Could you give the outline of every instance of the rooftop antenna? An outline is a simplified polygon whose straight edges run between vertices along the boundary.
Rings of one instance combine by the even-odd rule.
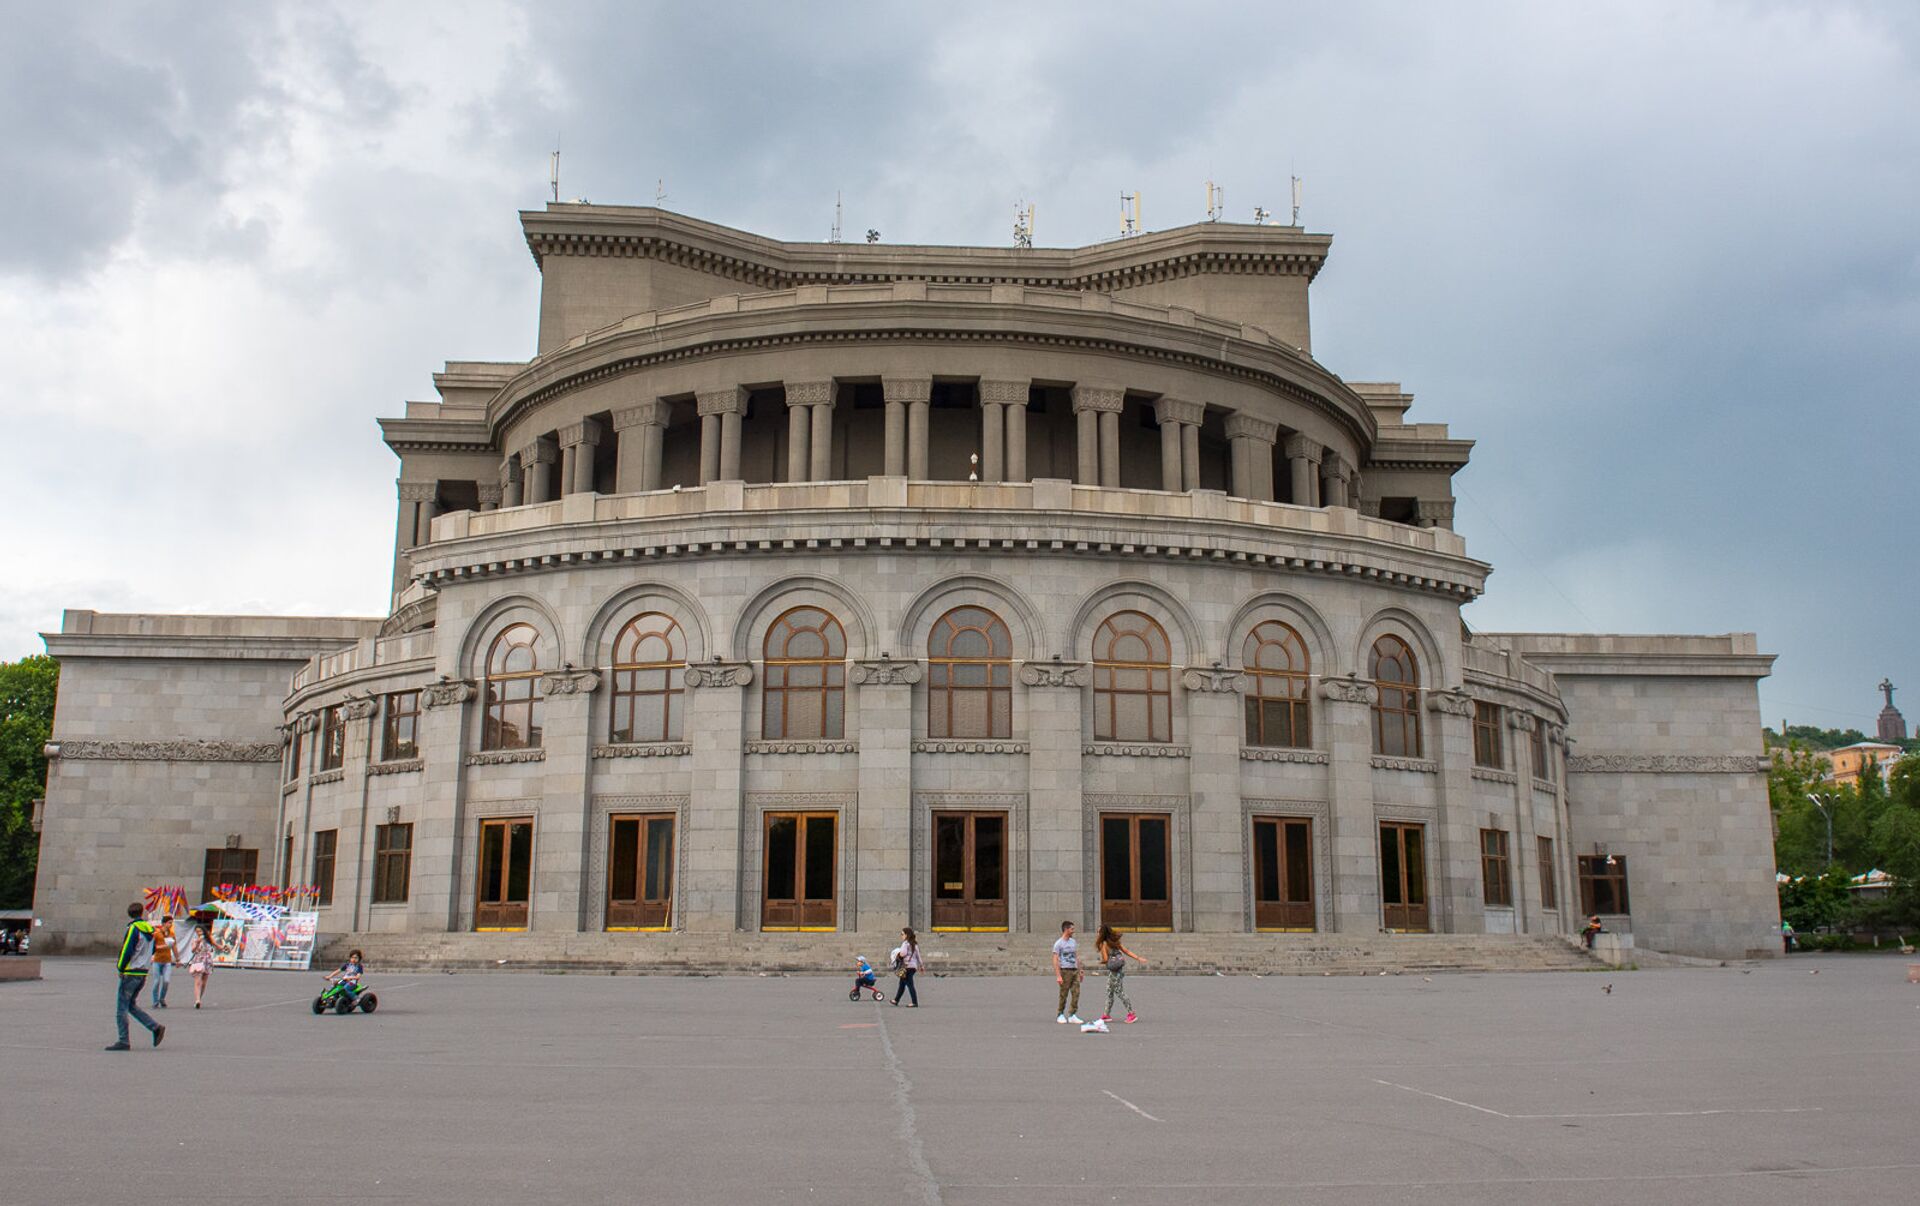
[[[835,214],[828,242],[836,244],[842,242],[842,196],[839,190],[836,190]]]
[[[1030,249],[1034,246],[1034,221],[1035,207],[1030,203],[1017,203],[1016,207],[1013,231],[1014,243],[1017,248]]]
[[[875,244],[879,242],[881,235],[877,229],[869,228],[866,233],[865,240],[868,244]]]
[[[1270,216],[1268,211],[1264,207],[1256,206],[1254,209],[1254,225],[1266,225]]]
[[[550,155],[550,182],[553,202],[558,203],[560,196],[560,161],[561,153],[557,146]]]
[[[1303,182],[1301,178],[1297,176],[1291,177],[1292,225],[1296,227],[1300,226],[1300,219],[1302,200],[1302,190]]]
[[[1206,184],[1207,206],[1207,222],[1218,222],[1225,216],[1224,187],[1217,186],[1210,179]]]
[[[664,182],[663,178],[657,178],[655,197],[655,201],[656,207],[663,207],[668,198],[664,186]]]
[[[1141,233],[1141,192],[1121,192],[1121,237],[1130,237]]]

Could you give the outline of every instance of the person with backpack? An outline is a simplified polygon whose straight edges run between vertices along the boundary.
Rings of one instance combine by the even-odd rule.
[[[127,905],[128,926],[116,962],[118,981],[116,1013],[118,1040],[104,1049],[108,1051],[130,1051],[128,1019],[130,1015],[150,1031],[153,1046],[158,1047],[164,1038],[167,1029],[139,1007],[138,998],[146,983],[153,960],[155,945],[153,927],[144,920],[144,908],[137,903]]]

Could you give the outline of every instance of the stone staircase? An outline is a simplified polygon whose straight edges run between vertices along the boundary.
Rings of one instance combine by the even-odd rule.
[[[539,933],[343,934],[323,937],[314,965],[338,964],[350,948],[362,948],[370,965],[381,970],[564,972],[582,974],[738,975],[759,973],[845,974],[860,953],[880,967],[898,940],[897,932],[871,933],[735,933],[731,934]],[[1241,974],[1286,975],[1589,970],[1604,966],[1568,939],[1557,935],[1273,934],[1142,933],[1129,937],[1130,947],[1151,960],[1158,974]],[[1052,934],[922,934],[921,947],[928,974],[979,975],[1035,975],[1047,968]],[[1083,961],[1092,963],[1092,939],[1081,935]]]

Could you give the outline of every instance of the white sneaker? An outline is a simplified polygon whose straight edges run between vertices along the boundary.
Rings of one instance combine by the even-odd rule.
[[[1056,1017],[1056,1022],[1060,1024],[1066,1024],[1069,1020],[1067,1016],[1063,1013]]]
[[[1108,1033],[1109,1031],[1106,1024],[1103,1020],[1097,1019],[1093,1022],[1089,1023],[1084,1023],[1081,1027],[1082,1033]]]
[[[1076,1013],[1065,1017],[1060,1020],[1072,1024],[1084,1024],[1082,1018]]]

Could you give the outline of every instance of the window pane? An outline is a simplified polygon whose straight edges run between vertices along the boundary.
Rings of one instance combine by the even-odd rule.
[[[764,697],[763,739],[778,739],[786,736],[784,694],[769,687]]]
[[[988,737],[1006,739],[1012,737],[1011,702],[1011,691],[1003,688],[994,692],[992,698],[992,727]]]
[[[964,896],[965,882],[964,854],[965,832],[965,818],[961,816],[948,815],[935,817],[935,879],[934,888],[936,899],[959,899]]]
[[[1383,825],[1380,832],[1382,889],[1384,903],[1393,905],[1404,904],[1401,887],[1401,860],[1398,828]]]
[[[767,899],[789,901],[796,899],[795,880],[798,843],[798,818],[790,815],[769,818],[767,835]]]
[[[786,697],[787,723],[785,736],[795,739],[818,739],[822,734],[821,696],[817,691],[789,692]]]
[[[1312,879],[1310,845],[1310,825],[1306,822],[1292,822],[1285,826],[1287,871],[1286,898],[1291,903],[1310,903]]]
[[[670,818],[656,817],[647,821],[646,881],[644,899],[650,902],[665,902],[671,894],[674,821]]]
[[[835,874],[835,818],[828,816],[807,817],[805,832],[806,854],[806,900],[829,900],[834,898]]]
[[[664,740],[666,736],[665,712],[667,699],[664,695],[650,694],[636,697],[632,702],[633,719],[631,740],[641,742],[652,742]]]
[[[508,827],[508,853],[509,859],[506,900],[515,903],[524,903],[530,900],[531,847],[533,828],[531,822],[512,822]]]
[[[993,816],[975,817],[975,880],[973,890],[975,898],[981,900],[998,900],[1004,898],[1005,824],[1003,817]]]
[[[1115,740],[1130,741],[1143,741],[1152,740],[1146,696],[1121,694],[1113,696]]]
[[[953,735],[958,737],[981,738],[989,735],[988,728],[987,696],[984,691],[955,692],[953,699],[954,716]]]
[[[1141,900],[1161,901],[1170,899],[1169,876],[1168,823],[1164,817],[1143,817],[1138,820],[1140,895]]]
[[[1280,845],[1278,824],[1266,821],[1256,821],[1254,828],[1256,871],[1256,899],[1265,902],[1280,901]]]
[[[613,821],[609,862],[609,894],[613,901],[628,902],[636,900],[639,880],[639,845],[640,823],[637,819],[621,818]]]
[[[1131,868],[1131,826],[1127,817],[1104,817],[1102,821],[1102,841],[1103,895],[1105,899],[1128,900],[1133,898]]]
[[[822,730],[821,734],[824,738],[838,740],[844,736],[844,689],[834,688],[825,695]]]
[[[1406,842],[1407,903],[1411,905],[1421,905],[1426,903],[1424,876],[1423,829],[1417,825],[1404,830]]]
[[[490,824],[482,826],[481,861],[482,887],[481,898],[486,903],[497,903],[501,901],[504,882],[504,862],[505,840],[504,828],[499,825]]]

